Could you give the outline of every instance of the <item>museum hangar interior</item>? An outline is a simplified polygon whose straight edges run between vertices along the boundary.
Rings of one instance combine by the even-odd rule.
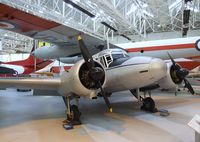
[[[127,142],[200,142],[200,136],[200,50],[200,0],[78,0],[0,0],[0,100],[0,142],[23,142],[27,141],[36,142],[67,141],[108,142],[112,141]]]

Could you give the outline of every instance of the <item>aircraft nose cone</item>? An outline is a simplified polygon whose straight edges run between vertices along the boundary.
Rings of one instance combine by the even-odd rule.
[[[167,64],[162,60],[157,58],[153,58],[150,62],[149,67],[150,73],[153,78],[157,80],[158,80],[164,77],[165,75],[166,77],[167,71]]]
[[[35,51],[32,51],[30,54],[34,56],[35,56]]]
[[[47,52],[42,52],[43,51],[39,48],[38,48],[30,53],[32,54],[32,55],[38,58],[42,58],[40,56],[41,53],[43,53],[43,54]]]

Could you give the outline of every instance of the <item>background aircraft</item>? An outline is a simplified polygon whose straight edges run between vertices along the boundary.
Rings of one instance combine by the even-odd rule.
[[[99,52],[99,51],[107,48],[106,45],[105,39],[100,38],[94,35],[90,35],[81,31],[68,27],[52,21],[41,18],[36,16],[17,9],[0,3],[0,28],[9,30],[15,32],[37,39],[49,42],[55,44],[51,46],[44,46],[41,48],[39,48],[35,51],[33,53],[36,57],[41,58],[47,59],[52,58],[57,59],[61,57],[72,57],[80,55],[80,51],[77,40],[76,41],[75,35],[79,35],[81,33],[82,38],[86,41],[86,45],[88,48],[90,53],[93,55]],[[199,47],[199,41],[200,37],[194,37],[192,38],[185,38],[166,40],[151,41],[147,42],[134,43],[120,44],[115,45],[110,43],[110,48],[122,48],[132,55],[135,56],[149,56],[156,57],[164,59],[169,59],[167,54],[167,50],[173,58],[183,58],[194,57],[199,56],[200,51]],[[26,20],[29,19],[29,21]]]
[[[129,56],[149,56],[164,59],[164,60],[169,59],[168,54],[167,55],[168,51],[174,58],[183,58],[198,59],[200,54],[200,37],[189,37],[185,38],[170,39],[162,40],[149,41],[139,42],[118,44],[114,46],[123,49],[128,52]],[[34,56],[38,57],[39,58],[57,58],[62,57],[64,56],[63,52],[67,52],[68,48],[59,48],[61,47],[54,45],[56,46],[49,47],[45,46],[41,48],[40,48],[33,52]],[[71,58],[71,62],[75,61],[79,58],[76,56],[72,58],[74,59],[72,60]],[[70,62],[69,57],[68,57],[66,61]],[[63,57],[61,61],[65,61]]]
[[[53,62],[54,61],[48,60],[46,60],[37,58],[30,54],[28,58],[23,60],[12,61],[8,62],[0,62],[0,74],[1,78],[3,75],[4,77],[8,76],[12,76],[15,75],[13,76],[19,75],[17,76],[21,75],[19,76],[27,75],[34,72],[39,70],[45,67]],[[32,50],[33,52],[34,48],[34,46]]]

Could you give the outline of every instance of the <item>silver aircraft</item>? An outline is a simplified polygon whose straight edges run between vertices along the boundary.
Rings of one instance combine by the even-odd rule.
[[[76,38],[78,39],[79,46],[83,59],[79,61],[68,71],[63,71],[59,78],[0,78],[0,87],[3,88],[13,87],[20,88],[30,88],[34,89],[34,95],[55,95],[62,96],[66,105],[67,109],[67,120],[75,124],[80,124],[80,112],[77,105],[71,105],[70,102],[73,98],[79,99],[80,97],[84,97],[92,99],[96,99],[101,95],[104,99],[106,104],[110,112],[112,112],[112,108],[108,98],[113,92],[128,90],[139,100],[143,102],[141,109],[152,112],[156,112],[156,109],[154,101],[151,97],[146,97],[146,95],[141,95],[141,91],[145,93],[154,89],[161,88],[166,89],[174,87],[184,81],[186,86],[193,95],[194,92],[191,86],[185,78],[188,74],[187,70],[182,68],[174,61],[170,55],[171,63],[166,63],[162,60],[158,58],[147,57],[143,56],[129,57],[125,51],[121,49],[107,49],[100,52],[92,56],[89,52],[83,40],[80,35]]]
[[[191,38],[168,40],[134,45],[128,43],[128,44],[123,45],[106,44],[105,40],[97,35],[92,35],[83,31],[69,27],[47,19],[45,19],[13,7],[0,3],[0,28],[21,34],[40,40],[49,42],[53,44],[53,46],[41,48],[34,52],[34,55],[46,58],[55,58],[66,57],[67,62],[76,62],[75,64],[68,72],[64,71],[59,78],[0,78],[0,87],[3,88],[13,87],[20,88],[30,88],[34,89],[34,95],[55,95],[62,96],[67,107],[67,119],[75,124],[80,124],[80,112],[77,105],[70,105],[70,99],[84,97],[95,99],[99,96],[103,97],[108,108],[112,112],[112,108],[108,98],[113,92],[128,90],[139,100],[143,101],[142,109],[153,112],[156,111],[154,100],[150,97],[143,96],[140,92],[148,92],[153,89],[160,88],[166,89],[175,87],[178,84],[185,82],[185,85],[193,95],[194,92],[191,86],[185,77],[188,73],[188,71],[180,66],[172,59],[171,55],[176,58],[191,57],[199,57],[200,43],[199,37]],[[167,59],[171,59],[171,62],[167,63],[158,58]],[[80,33],[82,37],[78,36],[78,42],[76,38]],[[170,51],[170,56],[166,53]],[[105,48],[109,45],[109,49]],[[82,55],[81,59],[79,55]],[[131,57],[128,56],[129,53]]]

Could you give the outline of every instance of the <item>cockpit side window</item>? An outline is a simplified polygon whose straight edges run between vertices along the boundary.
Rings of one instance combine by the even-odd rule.
[[[113,61],[113,60],[110,54],[107,54],[105,55],[101,57],[100,56],[100,61],[105,68],[108,68],[109,67],[109,63],[110,65]]]
[[[100,56],[100,63],[105,67],[106,67],[106,63],[103,55],[101,58]]]
[[[106,61],[107,59],[107,64],[109,65],[112,61],[111,55],[109,54],[107,55],[105,55]]]
[[[113,61],[118,60],[116,59],[127,58],[128,56],[128,54],[125,54],[127,53],[120,50],[108,50],[106,51],[105,51],[98,55],[98,56],[97,60],[106,68],[108,68],[110,65],[111,63],[112,65]]]
[[[124,55],[122,54],[112,54],[113,60],[121,58],[124,58]]]

